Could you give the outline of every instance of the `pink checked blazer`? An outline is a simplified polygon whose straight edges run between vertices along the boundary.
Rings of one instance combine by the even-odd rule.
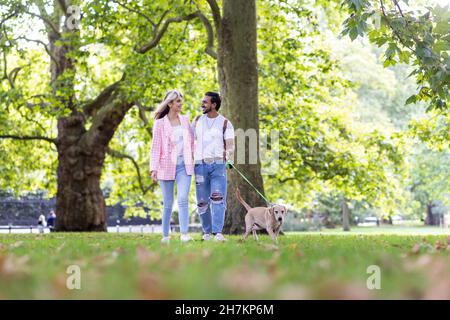
[[[157,171],[157,178],[161,180],[175,180],[177,154],[176,153],[176,149],[175,138],[173,134],[173,129],[167,115],[165,117],[155,120],[153,128],[153,137],[151,150],[150,171]],[[193,152],[194,148],[194,137],[189,119],[185,116],[179,115],[179,117],[183,131],[183,153],[185,164],[186,172],[189,176],[194,174]]]

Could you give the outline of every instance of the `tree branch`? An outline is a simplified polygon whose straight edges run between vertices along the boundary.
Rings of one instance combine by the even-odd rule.
[[[23,67],[16,67],[10,72],[8,76],[8,80],[12,89],[16,88],[15,87],[15,81],[17,76],[19,72]]]
[[[171,23],[179,23],[179,22],[191,20],[197,17],[198,17],[198,12],[195,12],[185,16],[179,16],[172,18],[167,19],[164,23],[160,30],[156,29],[154,33],[153,38],[151,41],[139,48],[135,47],[135,51],[142,54],[147,52],[157,46],[165,32],[166,32],[168,28]]]
[[[95,99],[83,106],[83,111],[86,116],[91,116],[95,114],[97,110],[101,108],[111,96],[116,89],[118,88],[119,84],[123,81],[124,77],[122,77],[122,79],[110,85],[103,90]]]
[[[278,180],[280,181],[278,182],[283,183],[294,180],[298,180],[298,178],[296,177],[288,177],[286,178]]]
[[[14,17],[17,16],[17,10],[14,11],[14,12],[4,18],[2,18],[2,20],[0,22],[0,27],[2,27],[5,22]]]
[[[32,12],[27,11],[23,11],[26,13],[32,16],[40,18],[43,22],[49,26],[58,37],[61,37],[61,35],[58,28],[57,28],[51,20],[47,17],[41,16],[43,15],[36,14]]]
[[[404,15],[400,6],[397,0],[393,0],[393,1],[395,5],[398,9],[402,17],[404,17]]]
[[[206,53],[212,57],[212,58],[217,59],[217,54],[214,48],[214,32],[212,26],[207,18],[203,13],[199,11],[198,15],[204,26],[207,32],[208,39],[207,42],[207,46],[205,50]]]
[[[211,9],[215,26],[217,34],[218,33],[220,33],[221,27],[221,18],[220,9],[216,1],[217,0],[207,0],[208,3]]]
[[[146,15],[139,11],[132,8],[128,7],[124,4],[116,0],[111,1],[115,3],[116,3],[127,10],[131,12],[133,12],[143,17],[144,18],[155,28],[157,27],[155,23]]]
[[[37,126],[44,132],[46,131],[42,124],[35,120],[30,118],[25,114],[22,113],[20,108],[18,108],[17,111],[20,115],[22,117],[28,121],[29,122],[33,123]]]
[[[96,148],[106,148],[108,145],[118,127],[123,120],[127,112],[133,105],[133,103],[128,101],[128,97],[124,92],[120,92],[119,88],[113,91],[102,103],[92,120],[92,124],[86,133],[84,134],[80,143],[88,150],[92,150]]]
[[[159,54],[164,58],[164,61],[165,63],[169,61],[173,56],[177,54],[178,51],[183,44],[182,40],[181,42],[180,40],[177,46],[174,50],[172,50],[168,56],[166,56],[164,51],[163,50],[159,50]],[[186,24],[183,30],[182,37],[180,38],[184,39],[186,34],[188,23],[187,21]]]
[[[145,188],[142,179],[142,177],[139,166],[135,159],[132,156],[119,152],[108,147],[106,152],[110,155],[115,158],[122,159],[126,159],[130,160],[135,168],[138,177],[138,181],[140,189],[143,195],[147,194],[146,193],[154,188],[155,184],[153,184]]]
[[[34,42],[40,44],[44,46],[45,50],[50,57],[55,63],[58,67],[59,69],[60,67],[59,63],[57,59],[50,51],[47,44],[40,40],[30,39],[26,37],[22,36],[21,36],[17,39],[22,39],[30,42]]]
[[[58,2],[62,10],[66,15],[68,7],[68,6],[66,2],[64,1],[66,0],[58,0]]]
[[[162,15],[159,20],[157,24],[154,26],[156,30],[157,29],[158,29],[166,15],[170,12],[170,10],[166,10]]]
[[[396,36],[402,45],[407,48],[415,54],[415,50],[406,44],[404,42],[398,31],[393,28],[387,15],[385,11],[383,0],[380,0],[381,9],[382,13],[385,18],[387,22],[389,27]]]
[[[0,135],[0,139],[5,139],[24,140],[41,140],[46,141],[52,143],[56,145],[56,139],[40,136],[26,136],[8,135]]]
[[[150,112],[154,110],[154,108],[142,106],[138,101],[135,101],[134,104],[138,107],[139,111],[139,115],[141,119],[144,123],[146,130],[149,134],[151,137],[152,135],[152,130],[149,125],[149,121],[145,113],[146,111]]]
[[[4,63],[3,75],[2,80],[7,79],[8,79],[7,68],[7,62],[6,51],[3,50],[3,65]]]

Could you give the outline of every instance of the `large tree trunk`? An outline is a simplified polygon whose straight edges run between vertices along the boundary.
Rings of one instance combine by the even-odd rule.
[[[57,143],[59,163],[58,168],[58,187],[56,205],[56,231],[107,231],[107,224],[105,203],[100,184],[101,173],[109,143],[127,111],[131,108],[132,104],[124,101],[119,95],[113,94],[104,104],[102,110],[93,118],[93,122],[89,130],[85,129],[84,115],[76,112],[68,117],[58,119],[58,139]]]
[[[431,202],[427,204],[426,212],[427,214],[425,221],[425,225],[439,225],[440,223],[440,216],[438,215],[434,215],[432,212],[433,207],[435,206]]]
[[[241,129],[245,131],[249,129],[256,131],[256,136],[259,142],[258,93],[257,48],[256,15],[256,5],[255,0],[223,0],[221,25],[218,31],[218,64],[220,89],[223,100],[221,110],[226,117],[230,120],[236,130]],[[224,229],[224,233],[243,233],[245,225],[244,218],[246,212],[244,208],[238,201],[235,195],[235,190],[239,186],[242,197],[252,206],[266,205],[261,198],[240,176],[235,170],[228,170],[227,210]],[[249,158],[250,145],[246,141],[245,146],[246,164],[240,164],[235,160],[237,168],[246,175],[249,180],[263,193],[263,183],[261,172],[260,158],[256,157],[256,163],[250,163]],[[255,146],[259,153],[259,145]],[[237,148],[236,152],[244,152]]]
[[[57,174],[58,180],[58,186],[56,204],[56,231],[107,231],[105,204],[102,192],[100,188],[100,178],[105,155],[105,150],[101,147],[93,150],[83,148],[81,141],[86,132],[82,115],[75,115],[59,119],[58,124],[58,152],[59,162]]]
[[[344,199],[342,202],[342,217],[343,231],[350,231],[350,221],[348,205],[347,206],[347,201]]]

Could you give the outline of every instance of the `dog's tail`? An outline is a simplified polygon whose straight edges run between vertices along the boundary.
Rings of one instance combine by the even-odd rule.
[[[249,204],[246,203],[242,198],[240,194],[240,192],[238,188],[236,188],[236,196],[239,201],[246,209],[248,212],[251,208],[252,209]]]

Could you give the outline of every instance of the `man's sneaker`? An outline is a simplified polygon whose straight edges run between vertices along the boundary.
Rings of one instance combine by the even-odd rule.
[[[170,237],[163,237],[161,240],[161,244],[168,244],[170,240]]]
[[[210,239],[210,234],[208,233],[209,234],[205,234],[202,236],[202,240],[207,241],[211,240]]]
[[[188,242],[194,240],[187,234],[181,234],[180,238],[181,242]]]
[[[220,242],[226,241],[226,240],[223,235],[222,233],[218,233],[214,236],[214,240]]]

